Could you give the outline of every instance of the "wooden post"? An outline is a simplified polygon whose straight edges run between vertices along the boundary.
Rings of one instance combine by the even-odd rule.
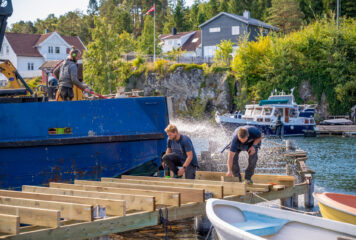
[[[304,194],[304,202],[305,208],[313,208],[314,206],[314,199],[313,195],[314,189],[314,180],[311,176],[308,180],[308,192]]]

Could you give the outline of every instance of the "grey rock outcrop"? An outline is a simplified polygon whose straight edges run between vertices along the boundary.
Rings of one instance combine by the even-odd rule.
[[[127,87],[128,90],[135,88],[142,89],[145,96],[151,96],[157,93],[161,95],[172,97],[174,110],[176,112],[183,111],[187,111],[192,104],[198,103],[205,105],[205,109],[208,111],[219,110],[219,112],[225,112],[231,110],[232,101],[226,74],[222,73],[212,74],[205,76],[203,70],[197,68],[195,69],[186,70],[182,67],[178,67],[174,72],[166,74],[165,76],[160,76],[156,73],[148,73],[146,77],[145,73],[140,76],[132,76],[129,80]]]

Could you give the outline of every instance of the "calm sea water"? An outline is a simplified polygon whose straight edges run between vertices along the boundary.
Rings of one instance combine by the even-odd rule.
[[[293,138],[296,142],[298,147],[306,151],[308,154],[307,166],[316,172],[314,176],[315,180],[316,191],[326,191],[352,194],[356,194],[356,138],[354,137],[347,138],[341,137],[327,137],[305,138]]]

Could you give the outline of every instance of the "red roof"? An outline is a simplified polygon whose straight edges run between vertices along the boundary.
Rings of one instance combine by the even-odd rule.
[[[39,57],[43,57],[42,56],[36,47],[54,33],[53,33],[41,34],[35,34],[13,33],[5,33],[6,38],[17,56]],[[78,49],[82,52],[85,50],[85,47],[80,40],[79,37],[73,36],[61,36],[69,45],[73,46]]]
[[[189,37],[189,38],[184,44],[182,47],[182,50],[185,51],[194,51],[200,46],[201,42],[201,30],[199,30]]]

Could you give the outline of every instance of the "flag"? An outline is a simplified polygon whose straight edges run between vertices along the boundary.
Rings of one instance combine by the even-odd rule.
[[[152,6],[146,13],[146,15],[154,11],[155,11],[155,6]]]

